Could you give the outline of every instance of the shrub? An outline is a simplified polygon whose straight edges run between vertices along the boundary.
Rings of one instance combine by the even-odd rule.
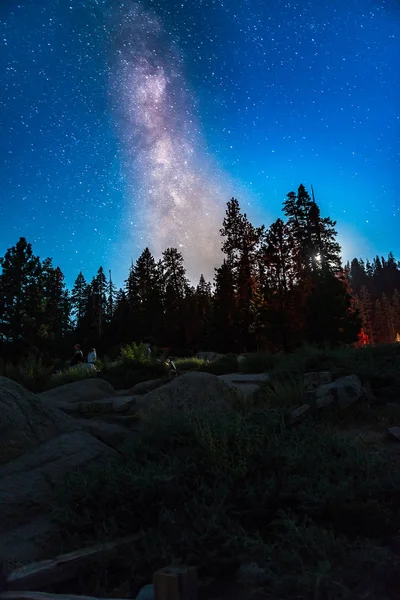
[[[53,368],[54,367],[45,365],[42,358],[32,354],[20,360],[20,361],[16,366],[9,362],[0,365],[2,375],[15,381],[27,389],[35,393],[43,391],[46,389],[50,379]]]
[[[225,413],[211,409],[182,412],[174,410],[151,414],[141,437],[126,450],[118,464],[101,465],[89,476],[72,474],[58,492],[58,501],[62,508],[54,515],[62,528],[67,547],[102,539],[138,532],[141,538],[130,557],[137,571],[148,577],[160,565],[179,560],[215,573],[225,565],[254,560],[261,564],[270,578],[268,587],[271,592],[289,597],[357,598],[357,587],[361,581],[379,598],[380,580],[372,565],[384,565],[389,556],[381,547],[381,539],[400,527],[400,472],[387,469],[382,458],[368,453],[359,441],[352,441],[331,428],[308,421],[295,428],[285,428],[283,411],[259,406]]]
[[[177,358],[173,361],[178,371],[180,370],[184,371],[185,370],[198,370],[207,364],[205,360],[195,357],[188,357],[186,358]]]
[[[51,389],[63,385],[90,378],[97,377],[98,373],[95,371],[88,369],[84,367],[75,366],[67,369],[54,374],[50,377],[47,383],[47,389]]]
[[[152,361],[151,357],[148,356],[147,350],[144,344],[138,344],[134,343],[124,346],[121,350],[120,359],[123,363],[131,365],[143,365],[150,364]]]
[[[127,389],[133,387],[136,383],[168,376],[168,369],[160,363],[149,361],[146,363],[139,364],[134,362],[123,362],[116,364],[101,372],[101,377],[110,383],[116,390]]]

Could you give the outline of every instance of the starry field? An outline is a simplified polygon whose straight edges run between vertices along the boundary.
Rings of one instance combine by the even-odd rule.
[[[314,188],[323,212],[337,220],[344,258],[400,252],[397,230],[400,213],[396,176],[399,171],[400,79],[400,6],[397,0],[308,1],[262,0],[147,0],[142,2],[101,0],[2,0],[0,7],[0,228],[1,254],[21,236],[27,237],[38,254],[52,256],[71,284],[79,270],[91,275],[101,263],[118,281],[147,244],[156,256],[169,246],[178,247],[184,254],[189,273],[197,278],[201,270],[211,279],[214,267],[221,262],[219,232],[227,200],[235,195],[256,224],[269,224],[278,217],[283,197],[302,182]]]

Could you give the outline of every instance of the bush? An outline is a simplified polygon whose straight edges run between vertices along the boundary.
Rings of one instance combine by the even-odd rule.
[[[90,370],[84,367],[75,366],[59,372],[52,375],[47,382],[47,389],[50,389],[78,381],[84,380],[90,378],[97,377],[98,373],[96,371]]]
[[[116,364],[101,372],[101,377],[107,381],[117,390],[128,389],[132,387],[136,384],[144,381],[166,377],[168,376],[168,369],[160,363],[148,361],[147,363],[140,364],[127,362],[123,362]]]
[[[177,358],[173,361],[178,371],[198,370],[203,367],[207,364],[205,360],[199,358],[193,357],[189,357],[185,358]]]
[[[379,597],[380,579],[371,566],[385,564],[389,556],[381,547],[383,537],[397,530],[400,525],[400,472],[387,469],[383,458],[368,453],[359,441],[352,441],[331,428],[308,421],[296,428],[285,428],[283,411],[264,407],[256,407],[223,413],[209,409],[183,412],[172,410],[150,414],[142,438],[127,449],[118,464],[101,465],[89,476],[72,474],[58,492],[58,502],[63,507],[54,515],[62,528],[67,549],[79,544],[140,532],[141,538],[130,557],[137,571],[148,577],[159,566],[177,560],[196,565],[210,573],[216,573],[226,565],[237,566],[242,561],[258,561],[267,572],[269,592],[290,597],[357,598],[357,587],[361,581],[374,597]]]
[[[42,357],[34,355],[29,355],[21,360],[16,366],[9,362],[0,364],[0,374],[17,382],[27,389],[35,393],[43,392],[48,386],[53,368],[52,366],[45,365]]]
[[[133,365],[144,365],[151,364],[152,360],[149,356],[146,348],[144,344],[138,344],[134,343],[124,346],[121,350],[120,359],[124,364]]]

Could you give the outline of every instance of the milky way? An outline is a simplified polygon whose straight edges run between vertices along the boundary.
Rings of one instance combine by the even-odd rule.
[[[111,81],[112,97],[116,110],[118,125],[125,149],[125,167],[131,183],[128,212],[132,217],[131,232],[136,242],[143,240],[158,257],[166,247],[178,247],[183,254],[189,275],[198,277],[201,271],[210,278],[213,274],[213,268],[221,262],[221,239],[218,232],[221,226],[229,188],[228,184],[221,186],[217,170],[202,149],[202,141],[196,122],[193,98],[185,82],[183,60],[174,43],[167,39],[159,19],[135,3],[128,13],[119,12],[115,29],[116,34]]]

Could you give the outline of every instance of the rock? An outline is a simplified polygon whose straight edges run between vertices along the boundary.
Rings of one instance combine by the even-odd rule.
[[[64,434],[42,444],[28,453],[10,462],[0,468],[0,513],[3,520],[0,535],[0,560],[35,561],[47,556],[50,544],[54,542],[54,524],[46,520],[51,511],[57,508],[54,503],[54,489],[61,484],[65,475],[79,469],[83,473],[90,466],[104,459],[118,459],[119,454],[107,445],[82,430]],[[39,536],[36,544],[35,536]],[[10,540],[14,542],[10,547]]]
[[[267,382],[269,378],[268,374],[264,373],[258,374],[251,374],[234,373],[230,374],[226,374],[217,376],[222,380],[229,385],[234,387],[240,391],[243,396],[246,400],[251,397],[254,393],[258,391],[259,387]]]
[[[351,375],[337,379],[331,383],[319,387],[313,391],[305,392],[304,397],[306,403],[314,404],[319,408],[325,407],[335,403],[337,403],[340,408],[345,408],[351,406],[361,398],[363,394],[363,388],[360,380],[357,375]]]
[[[237,583],[244,585],[257,586],[261,586],[266,584],[271,580],[266,570],[257,563],[255,562],[242,564],[237,573],[236,578]]]
[[[95,419],[77,419],[77,421],[83,430],[89,433],[94,437],[108,446],[110,446],[117,451],[123,448],[123,447],[128,440],[132,438],[132,432],[129,428],[117,423],[110,423]]]
[[[239,390],[212,374],[200,372],[189,372],[176,378],[165,385],[140,397],[137,398],[136,408],[140,410],[152,409],[154,407],[166,407],[178,409],[186,409],[215,406],[224,410],[228,410],[234,404],[243,401],[243,397]]]
[[[388,428],[388,433],[390,436],[395,438],[400,441],[400,427],[396,426],[394,427]]]
[[[136,598],[136,600],[155,600],[155,594],[154,585],[152,584],[148,584],[141,588],[140,592]]]
[[[247,357],[247,355],[243,354],[237,356],[237,360],[238,364],[241,364],[245,362]]]
[[[48,405],[37,396],[27,390],[17,383],[4,377],[0,377],[0,465],[20,456],[25,452],[34,448],[41,443],[61,434],[78,429],[71,418],[70,419],[60,411]]]
[[[371,384],[367,381],[363,384],[362,394],[363,398],[370,403],[373,404],[376,402],[376,398],[372,390]]]
[[[304,391],[311,391],[323,385],[330,384],[332,377],[330,372],[324,371],[326,372],[313,372],[304,374]]]
[[[111,404],[113,397],[116,397],[116,393],[112,386],[106,381],[99,378],[90,378],[63,385],[37,395],[37,397],[44,401],[48,405],[52,406],[69,413],[80,412],[79,405],[83,406],[85,403],[88,407],[91,403],[101,400],[109,399]]]
[[[158,378],[158,379],[141,382],[136,384],[129,390],[129,394],[133,395],[138,394],[144,394],[155,389],[156,389],[167,382],[162,378]]]
[[[303,404],[292,411],[291,416],[291,423],[295,423],[301,420],[309,411],[312,405],[308,404]]]

